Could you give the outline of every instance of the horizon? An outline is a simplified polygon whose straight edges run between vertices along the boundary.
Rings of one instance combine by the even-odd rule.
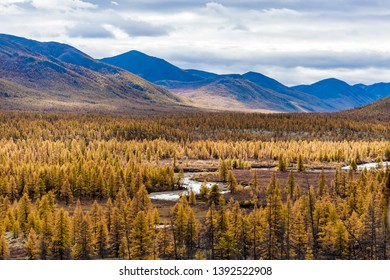
[[[331,77],[342,80],[351,85],[360,83],[369,84],[386,81],[390,75],[390,52],[386,49],[390,44],[390,24],[387,20],[390,10],[390,4],[383,1],[345,0],[340,3],[302,0],[208,1],[201,0],[188,2],[179,0],[167,1],[147,0],[124,1],[42,0],[1,0],[0,10],[3,20],[0,26],[0,32],[42,41],[54,41],[69,44],[96,58],[111,57],[134,49],[155,57],[162,58],[183,69],[196,69],[221,74],[258,72],[273,78],[288,86],[313,83]]]
[[[117,55],[111,56],[113,57],[122,55],[128,53],[133,52],[137,52],[147,56],[152,57],[157,59],[161,59],[168,63],[173,65],[183,70],[195,70],[199,71],[208,72],[219,75],[223,76],[224,75],[243,75],[251,72],[259,74],[264,75],[279,82],[280,81],[271,76],[265,75],[264,73],[258,72],[251,70],[246,71],[248,72],[244,72],[238,73],[239,72],[227,73],[221,73],[211,72],[203,69],[187,68],[182,68],[172,63],[164,58],[151,55],[138,50],[133,49]],[[390,82],[386,81],[381,81],[373,83],[367,84],[360,82],[351,84],[343,80],[336,77],[326,77],[322,79],[314,82],[310,84],[304,83],[300,83],[292,85],[283,84],[289,87],[302,86],[306,86],[314,84],[322,81],[331,80],[335,80],[346,83],[350,86],[355,86],[359,85],[368,86],[381,83],[390,83]],[[12,36],[26,39],[36,41],[42,43],[52,43],[65,44],[78,50],[81,51],[89,56],[91,55],[69,44],[61,42],[53,41],[41,41],[18,36],[11,34],[0,33],[0,35]],[[96,58],[91,56],[93,59],[100,60],[108,58],[112,58],[110,57]]]

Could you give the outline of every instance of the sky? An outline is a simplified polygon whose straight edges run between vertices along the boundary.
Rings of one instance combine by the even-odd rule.
[[[255,71],[269,76],[287,85],[310,84],[322,79],[333,77],[344,80],[350,84],[363,83],[390,82],[390,0],[228,0],[224,1],[182,0],[21,0],[0,0],[0,33],[11,34],[41,41],[55,41],[69,44],[96,58],[110,57],[132,50],[137,50],[153,56],[160,57],[184,69],[198,69],[222,74]]]

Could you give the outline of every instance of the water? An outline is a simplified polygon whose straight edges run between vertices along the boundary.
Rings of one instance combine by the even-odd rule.
[[[158,192],[150,193],[150,198],[153,199],[163,200],[176,201],[183,195],[189,195],[190,190],[193,189],[192,190],[195,194],[199,194],[202,183],[198,181],[192,180],[189,178],[198,173],[185,173],[183,178],[182,181],[184,190],[172,191],[162,192]],[[207,182],[206,185],[209,189],[210,188],[215,184],[219,186],[221,190],[225,190],[221,192],[226,194],[226,184],[218,182]]]
[[[366,168],[368,170],[372,169],[377,170],[386,168],[386,165],[389,165],[390,167],[390,161],[386,162],[383,162],[379,163],[373,162],[375,163],[369,163],[361,164],[357,165],[358,169],[357,170],[361,171],[365,169]],[[341,169],[345,170],[348,170],[352,167],[348,166],[346,166]]]
[[[184,173],[184,177],[182,180],[184,190],[171,191],[161,192],[154,192],[149,195],[151,199],[175,201],[179,200],[180,196],[185,195],[189,195],[190,190],[194,191],[195,194],[199,194],[202,182],[197,181],[190,179],[193,175],[199,174],[201,172],[193,172],[191,173]],[[386,164],[390,165],[389,161],[378,164],[379,163],[369,163],[361,164],[357,166],[359,171],[363,170],[365,168],[368,170],[373,169],[377,170],[379,167],[386,168]],[[207,182],[206,185],[210,189],[212,185],[217,184],[220,188],[222,190],[221,193],[225,193],[229,191],[226,190],[226,184],[218,182]],[[334,172],[334,169],[325,169],[324,172]],[[344,170],[349,170],[351,166],[346,166],[341,168]],[[273,170],[268,168],[260,168],[254,170]],[[318,170],[312,170],[307,172],[322,172],[319,168]]]

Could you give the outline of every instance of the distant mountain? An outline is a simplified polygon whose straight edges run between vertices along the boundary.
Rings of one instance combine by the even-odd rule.
[[[295,90],[287,87],[277,81],[259,73],[249,72],[243,75],[236,74],[226,75],[220,75],[213,73],[197,70],[189,70],[181,69],[160,58],[152,57],[137,51],[132,51],[110,58],[101,59],[101,61],[120,67],[159,85],[163,86],[179,95],[183,96],[192,101],[194,105],[202,108],[224,110],[253,110],[287,112],[318,111],[333,111],[333,107],[323,103],[320,99],[306,93]]]
[[[4,34],[0,34],[0,109],[80,111],[128,112],[134,109],[153,109],[160,110],[182,107],[182,99],[165,89],[146,81],[141,78],[119,68],[103,63],[68,45],[52,42],[44,43]]]
[[[363,106],[380,98],[390,95],[390,83],[382,83],[371,85],[358,84],[353,86],[336,79],[327,79],[311,85],[303,85],[290,88],[271,78],[259,73],[251,72],[243,74],[220,75],[195,69],[182,69],[162,59],[150,56],[137,51],[132,51],[114,57],[97,60],[71,46],[54,42],[40,42],[10,35],[0,34],[0,109],[27,110],[42,110],[127,113],[137,109],[151,111],[160,110],[191,110],[199,109],[275,112],[302,112],[335,111]]]
[[[292,89],[282,84],[276,80],[262,74],[254,72],[249,72],[241,75],[246,79],[264,88],[271,89],[276,92],[283,94],[295,99],[299,100],[304,101],[312,106],[316,107],[315,110],[324,111],[332,111],[334,107],[330,106],[325,106],[322,101],[318,98],[316,98],[311,95],[304,92]]]
[[[364,85],[360,85],[352,86],[343,81],[333,78],[322,80],[311,85],[301,85],[292,87],[292,89],[307,93],[317,97],[329,106],[333,107],[336,111],[344,110],[365,105],[375,101],[377,98],[368,94],[366,89]]]
[[[324,109],[320,100],[305,93],[296,92],[296,96],[293,95],[293,90],[287,88],[286,90],[290,95],[276,91],[271,88],[264,87],[250,80],[246,79],[244,75],[234,74],[228,75],[218,75],[214,77],[194,82],[189,82],[185,83],[176,81],[158,81],[157,83],[165,86],[172,91],[193,101],[197,106],[209,109],[249,111],[295,112],[323,111]],[[310,103],[303,100],[303,97],[311,101]]]
[[[102,62],[117,66],[141,77],[149,81],[154,82],[164,80],[172,80],[186,82],[198,80],[202,79],[202,77],[183,70],[173,65],[162,59],[150,56],[145,54],[138,51],[133,50],[123,54],[109,58],[100,59]]]
[[[196,77],[196,80],[198,80],[198,78],[205,79],[214,78],[220,75],[213,73],[199,70],[189,69],[187,70],[183,70],[187,73],[191,74],[191,75]]]
[[[365,87],[364,90],[369,93],[369,95],[375,98],[376,99],[380,99],[385,97],[390,96],[390,83],[385,83],[381,82],[383,83],[378,83],[371,85]]]

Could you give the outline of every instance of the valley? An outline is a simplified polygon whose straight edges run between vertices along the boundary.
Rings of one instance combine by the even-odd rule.
[[[348,119],[347,115],[309,114],[182,113],[158,113],[128,116],[89,114],[0,112],[0,182],[1,258],[26,259],[383,259],[388,257],[387,222],[388,193],[390,178],[386,161],[390,160],[389,128],[386,121],[372,121],[357,117],[361,109],[351,113],[357,120]],[[357,165],[377,161],[384,169],[360,170]],[[186,192],[179,199],[183,185],[198,185],[196,192]]]
[[[0,259],[50,259],[181,260],[185,259],[238,260],[258,259],[379,260],[389,259],[389,211],[390,174],[388,164],[390,160],[390,91],[387,83],[350,85],[340,80],[330,78],[313,84],[290,87],[260,73],[230,74],[221,75],[194,69],[182,69],[162,59],[133,51],[114,57],[97,60],[71,46],[55,42],[40,42],[0,33]]]

